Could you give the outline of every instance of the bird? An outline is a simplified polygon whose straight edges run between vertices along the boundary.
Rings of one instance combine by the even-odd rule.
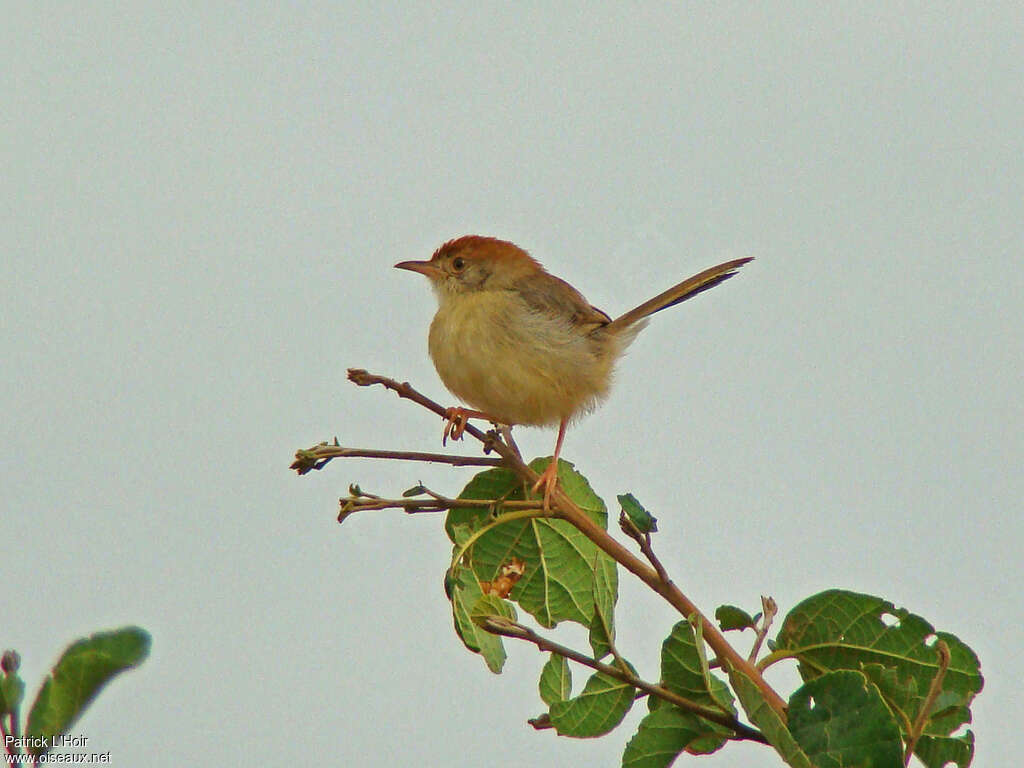
[[[591,305],[573,285],[549,273],[539,262],[514,243],[493,237],[466,235],[444,242],[427,261],[401,261],[393,266],[427,276],[439,303],[429,329],[428,352],[446,389],[472,408],[457,406],[446,409],[444,440],[460,438],[469,418],[486,419],[497,425],[558,426],[553,458],[532,488],[533,493],[543,492],[543,507],[547,510],[558,479],[558,461],[568,425],[593,410],[608,395],[616,363],[654,313],[680,303],[733,277],[752,257],[736,259],[708,268],[615,318]]]

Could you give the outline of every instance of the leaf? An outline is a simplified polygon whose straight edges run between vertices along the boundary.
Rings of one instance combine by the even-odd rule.
[[[726,683],[707,671],[702,661],[692,626],[686,621],[680,621],[673,628],[670,634],[662,644],[661,661],[661,673],[662,685],[669,690],[694,701],[714,707],[724,712],[737,713]],[[727,729],[723,733],[731,733]]]
[[[556,702],[567,700],[571,693],[571,672],[567,661],[565,657],[552,653],[542,669],[539,684],[540,698],[549,706]]]
[[[665,688],[692,701],[713,707],[723,712],[736,713],[731,693],[725,683],[709,671],[692,626],[686,621],[681,621],[674,626],[670,634],[662,644],[661,661],[661,681]],[[717,751],[732,732],[722,725],[701,719],[702,741],[689,743],[688,747],[693,753],[705,754]]]
[[[456,632],[464,644],[469,650],[482,656],[488,668],[495,674],[500,674],[506,659],[506,652],[501,638],[481,628],[474,620],[474,616],[480,616],[478,605],[488,598],[496,600],[511,610],[513,619],[516,617],[511,605],[498,598],[483,595],[475,576],[467,569],[460,569],[453,580],[454,584],[451,597],[454,624]],[[499,613],[500,609],[496,609],[491,613]]]
[[[646,510],[631,493],[619,495],[617,497],[623,512],[638,530],[642,534],[652,533],[657,532],[657,519]]]
[[[4,673],[0,675],[0,718],[12,712],[19,707],[23,698],[25,689],[25,683],[16,672]]]
[[[54,736],[65,733],[107,683],[118,674],[141,664],[149,654],[151,639],[148,633],[137,627],[126,627],[115,631],[97,633],[74,643],[64,652],[43,684],[29,714],[25,735],[32,737],[41,737],[48,742]],[[47,747],[32,753],[39,754],[49,751]]]
[[[971,649],[951,634],[938,632],[924,619],[881,598],[840,590],[830,590],[811,597],[797,605],[787,616],[777,637],[777,649],[793,654],[799,661],[799,671],[805,682],[837,669],[861,671],[877,686],[889,705],[903,714],[899,719],[902,729],[915,720],[940,667],[933,643],[942,640],[950,649],[950,665],[943,681],[942,690],[924,732],[933,736],[947,736],[970,719],[969,705],[983,685],[978,658]]]
[[[789,730],[816,768],[844,768],[848,766],[870,766],[881,768],[902,766],[903,744],[899,727],[892,713],[883,700],[877,688],[860,672],[841,670],[819,676],[799,688],[790,699],[788,711]]]
[[[793,768],[815,768],[809,759],[788,729],[786,724],[777,713],[766,701],[762,692],[746,674],[735,668],[729,668],[729,675],[733,688],[750,721],[757,726],[783,760]]]
[[[635,696],[635,687],[600,673],[595,673],[588,680],[580,696],[551,703],[549,711],[551,723],[560,735],[578,738],[591,738],[607,734],[620,723],[633,704]]]
[[[450,510],[445,523],[446,530],[454,542],[460,526],[466,526],[475,533],[492,526],[473,543],[468,554],[469,566],[479,581],[493,581],[504,564],[514,557],[526,563],[526,571],[509,597],[545,627],[549,628],[564,620],[571,620],[590,628],[595,616],[594,595],[595,572],[608,570],[609,566],[599,561],[609,557],[568,522],[546,518],[515,519],[501,524],[501,516],[477,508],[457,507]],[[508,469],[497,468],[478,473],[467,485],[459,498],[514,500],[524,498],[523,482]],[[594,494],[585,478],[574,471],[568,462],[559,461],[559,482],[563,490],[600,526],[607,528],[607,513],[603,502]],[[549,461],[542,458],[531,463],[532,467],[542,470]],[[617,591],[617,583],[608,577],[609,588]]]
[[[486,624],[484,619],[495,616],[500,616],[509,619],[514,622],[517,618],[516,611],[510,603],[496,596],[487,594],[479,598],[470,610],[470,618],[473,623],[482,627]]]
[[[927,768],[946,768],[951,762],[959,768],[967,768],[971,763],[974,753],[974,734],[968,730],[963,736],[955,737],[938,737],[925,735],[921,737],[915,746],[914,753]]]
[[[614,611],[617,598],[617,566],[614,560],[599,553],[593,560],[593,586],[594,612],[590,627],[589,639],[595,658],[600,660],[610,653],[614,645],[615,636],[614,621]]]
[[[710,740],[721,742],[719,734],[710,732],[708,722],[671,704],[666,704],[648,713],[641,722],[637,731],[626,746],[622,761],[623,768],[668,768],[681,753]],[[700,749],[699,754],[707,753]]]
[[[715,612],[715,618],[718,622],[720,627],[723,631],[743,630],[749,628],[756,628],[754,619],[744,610],[735,606],[729,605],[722,605],[717,608]]]

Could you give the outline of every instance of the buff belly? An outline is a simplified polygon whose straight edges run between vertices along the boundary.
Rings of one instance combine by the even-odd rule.
[[[431,326],[429,338],[429,352],[446,387],[463,402],[507,424],[552,425],[590,411],[608,393],[613,366],[620,350],[615,339],[594,337],[601,329],[586,334],[572,327],[568,321],[532,310],[511,291],[461,295],[458,302],[443,302]],[[508,317],[517,317],[517,322],[508,322]]]

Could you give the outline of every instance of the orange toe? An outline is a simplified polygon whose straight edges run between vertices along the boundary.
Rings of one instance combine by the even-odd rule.
[[[557,459],[553,459],[548,466],[540,476],[532,488],[532,492],[536,493],[543,487],[543,507],[545,510],[550,508],[550,499],[553,492],[557,486],[558,478],[558,468]]]

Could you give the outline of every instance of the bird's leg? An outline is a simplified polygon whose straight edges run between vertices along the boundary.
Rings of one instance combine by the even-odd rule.
[[[488,420],[494,423],[501,423],[489,414],[475,410],[467,409],[460,407],[451,407],[446,409],[445,414],[446,424],[443,435],[443,445],[446,445],[448,439],[458,440],[461,439],[466,426],[470,418],[480,418]]]
[[[544,487],[543,507],[546,511],[550,508],[550,498],[552,493],[557,485],[558,475],[558,461],[567,426],[568,419],[563,419],[560,424],[553,457],[548,466],[540,476],[532,488],[533,493]]]

